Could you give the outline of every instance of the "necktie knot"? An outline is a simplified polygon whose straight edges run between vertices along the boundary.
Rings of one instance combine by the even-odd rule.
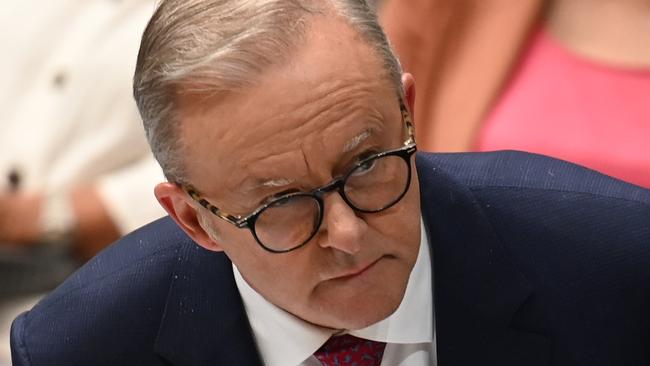
[[[386,343],[363,339],[349,335],[331,337],[314,355],[324,366],[380,366]]]

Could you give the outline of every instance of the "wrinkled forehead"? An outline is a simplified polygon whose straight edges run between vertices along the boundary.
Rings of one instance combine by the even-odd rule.
[[[253,86],[234,92],[215,96],[180,94],[177,102],[182,121],[182,136],[185,145],[188,175],[199,185],[202,179],[205,185],[235,186],[248,177],[267,174],[270,186],[286,178],[281,175],[285,172],[309,172],[313,164],[326,165],[336,158],[330,151],[349,152],[372,135],[386,135],[399,133],[400,125],[386,127],[386,121],[399,122],[398,94],[380,60],[366,43],[361,41],[353,30],[343,22],[324,17],[315,19],[303,43],[297,48],[288,62],[271,67],[258,78]],[[210,178],[205,172],[215,172]]]

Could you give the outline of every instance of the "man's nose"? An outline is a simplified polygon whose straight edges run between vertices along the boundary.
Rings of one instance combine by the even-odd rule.
[[[356,213],[343,199],[339,194],[333,193],[325,196],[324,201],[324,215],[323,220],[318,238],[318,242],[321,247],[331,247],[349,254],[355,254],[360,250],[363,237],[368,228],[366,221],[359,217]]]

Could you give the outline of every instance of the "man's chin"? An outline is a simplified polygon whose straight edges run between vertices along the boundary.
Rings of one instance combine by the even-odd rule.
[[[355,296],[347,297],[331,298],[321,303],[318,307],[319,311],[313,313],[313,320],[307,320],[323,327],[337,329],[355,330],[364,328],[385,319],[395,312],[401,303],[405,292],[406,284],[401,288],[393,288],[386,290],[378,287],[371,291],[364,293],[360,293]]]
[[[385,319],[395,312],[401,303],[405,294],[411,269],[408,264],[391,257],[383,257],[382,259],[358,272],[333,278],[320,282],[312,291],[303,309],[295,307],[296,303],[286,305],[290,312],[304,320],[319,326],[334,329],[356,330],[364,328]]]
[[[343,304],[335,309],[328,311],[324,309],[314,324],[322,327],[339,330],[356,330],[365,328],[383,320],[387,318],[396,311],[401,301],[387,301],[383,299],[380,304],[376,303],[372,304]]]

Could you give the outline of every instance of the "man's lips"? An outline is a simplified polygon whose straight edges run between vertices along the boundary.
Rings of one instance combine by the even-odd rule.
[[[332,278],[332,280],[346,280],[360,275],[364,273],[370,269],[382,259],[384,257],[380,257],[380,258],[376,260],[365,265],[359,266],[341,275]]]

